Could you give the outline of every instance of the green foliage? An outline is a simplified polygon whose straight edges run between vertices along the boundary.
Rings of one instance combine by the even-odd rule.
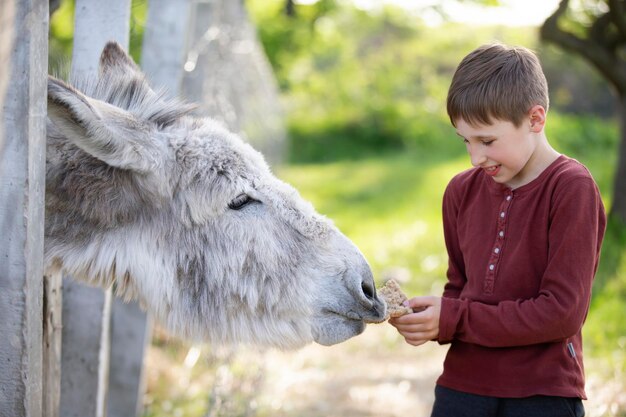
[[[50,20],[49,35],[49,58],[48,63],[49,73],[59,76],[63,78],[68,78],[71,60],[71,52],[73,43],[74,23],[74,0],[64,0],[60,2],[60,7],[55,11]]]
[[[438,147],[449,131],[445,105],[447,90],[454,69],[463,56],[480,44],[496,40],[512,44],[520,44],[537,50],[545,62],[546,73],[554,87],[551,96],[553,108],[577,112],[597,109],[602,114],[611,114],[611,100],[605,83],[584,64],[554,49],[539,47],[535,28],[473,27],[449,23],[433,28],[419,17],[392,7],[383,8],[381,12],[366,12],[344,3],[320,2],[310,5],[296,5],[296,15],[291,17],[284,13],[282,0],[249,0],[247,4],[274,69],[285,100],[291,143],[290,161],[295,162],[361,158],[387,150],[402,149],[419,149],[428,152]],[[584,96],[587,100],[575,100]]]
[[[618,148],[619,135],[618,121],[587,115],[562,114],[550,110],[546,125],[546,133],[550,142],[558,151],[578,160],[583,161],[593,174],[600,188],[604,193],[603,198],[608,211],[612,197],[609,192],[613,186],[615,168],[617,161],[617,154],[614,150]]]

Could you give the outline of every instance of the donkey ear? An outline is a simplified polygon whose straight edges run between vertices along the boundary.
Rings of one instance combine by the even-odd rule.
[[[124,71],[128,76],[128,73],[133,73],[137,75],[142,75],[141,71],[130,56],[126,52],[120,44],[114,41],[110,41],[105,46],[100,57],[99,70],[101,74],[114,71]]]
[[[148,132],[152,129],[148,125],[138,120],[128,112],[105,102],[88,97],[56,78],[48,76],[48,117],[60,131],[69,140],[81,149],[111,166],[143,173],[149,172],[161,165],[165,150],[161,152],[157,141],[151,141]]]

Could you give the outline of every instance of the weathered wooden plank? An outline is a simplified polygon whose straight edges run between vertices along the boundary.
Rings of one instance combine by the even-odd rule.
[[[141,66],[153,86],[166,88],[173,95],[179,95],[183,74],[183,67],[185,59],[185,50],[190,17],[191,0],[150,0],[142,47],[142,56]]]
[[[46,91],[47,57],[48,3],[43,0],[23,0],[19,2],[2,2],[0,10],[13,13],[13,20],[6,22],[7,16],[1,14],[2,44],[6,46],[6,36],[10,36],[9,58],[5,56],[0,63],[3,75],[10,74],[0,118],[0,130],[3,134],[4,144],[0,150],[0,250],[0,417],[39,417],[42,412],[42,344],[43,248],[45,158]]]
[[[108,401],[108,417],[129,417],[140,415],[143,409],[143,396],[145,387],[144,364],[144,356],[147,345],[151,342],[152,330],[152,325],[150,317],[140,309],[136,302],[126,303],[119,299],[113,299],[113,306],[111,332],[111,350]]]
[[[63,282],[63,325],[60,415],[64,417],[89,417],[106,416],[105,404],[109,358],[109,339],[111,291],[104,292],[100,289],[78,284],[70,278],[66,277]]]
[[[143,368],[145,352],[151,340],[151,321],[147,314],[143,312],[135,302],[126,304],[119,300],[113,302],[111,360],[109,387],[108,412],[109,417],[128,417],[134,415],[140,415],[143,408],[144,381]],[[184,65],[186,34],[188,25],[190,6],[190,0],[150,0],[147,20],[143,38],[141,67],[147,75],[153,87],[165,88],[171,96],[179,94]]]
[[[194,0],[192,4],[192,21],[190,25],[186,69],[182,85],[182,93],[185,98],[200,105],[199,113],[213,117],[221,121],[231,130],[239,134],[263,154],[270,163],[279,163],[284,159],[286,139],[283,111],[280,105],[277,84],[270,65],[247,14],[244,3],[240,1],[220,0]]]
[[[92,77],[97,75],[100,54],[107,41],[114,40],[128,49],[129,39],[131,0],[110,0],[106,1],[90,0],[76,0],[75,9],[75,23],[71,75],[72,80],[83,76]]]
[[[97,417],[106,415],[107,394],[109,366],[111,291],[103,291],[83,285],[70,279],[65,279],[63,298],[63,325],[61,395],[60,406],[62,417]],[[75,25],[71,80],[86,77],[97,77],[99,56],[106,42],[113,39],[127,48],[129,37],[130,0],[77,0],[75,6]]]
[[[61,355],[62,315],[62,277],[60,272],[54,272],[44,277],[43,336],[43,368],[42,372],[43,394],[43,416],[48,417],[59,417],[61,369]]]

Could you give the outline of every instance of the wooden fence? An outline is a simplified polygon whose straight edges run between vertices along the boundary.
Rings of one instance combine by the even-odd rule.
[[[144,350],[150,339],[150,319],[134,304],[126,304],[112,297],[111,291],[88,287],[59,274],[43,277],[46,107],[49,11],[48,0],[0,0],[0,211],[0,417],[100,417],[126,417],[141,414],[143,389],[142,376]],[[173,94],[180,94],[201,104],[202,111],[222,120],[232,129],[250,140],[273,161],[281,160],[285,139],[274,81],[251,25],[247,21],[242,3],[225,0],[150,0],[143,42],[141,65],[154,86],[164,86]],[[99,55],[105,43],[112,39],[128,47],[131,0],[76,0],[74,38],[70,80],[86,76],[96,76]],[[228,33],[229,46],[216,35],[211,39],[206,33]]]

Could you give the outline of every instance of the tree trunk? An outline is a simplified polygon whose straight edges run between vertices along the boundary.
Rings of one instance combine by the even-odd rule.
[[[597,17],[588,27],[584,37],[562,29],[559,25],[559,20],[565,16],[569,6],[569,0],[561,0],[557,9],[543,24],[540,30],[542,40],[552,43],[565,50],[585,59],[600,72],[604,78],[613,88],[618,98],[621,129],[618,159],[614,178],[613,203],[609,215],[620,221],[621,224],[626,225],[626,60],[619,52],[620,48],[626,41],[626,21],[622,1],[608,1],[608,12]]]
[[[60,0],[50,0],[49,3],[49,15],[52,16],[52,15],[60,6]]]
[[[286,0],[284,9],[285,11],[285,15],[289,17],[295,17],[296,14],[295,5],[293,0]]]

